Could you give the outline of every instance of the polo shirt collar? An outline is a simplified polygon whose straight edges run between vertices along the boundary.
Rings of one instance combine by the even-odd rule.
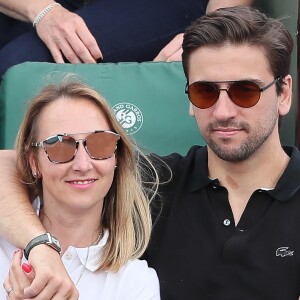
[[[208,175],[208,157],[207,146],[202,146],[204,147],[201,147],[196,150],[195,159],[192,169],[190,177],[189,191],[193,192],[203,188],[215,180],[210,179]]]
[[[272,197],[280,201],[286,201],[295,195],[296,192],[300,190],[300,154],[299,150],[295,147],[287,146],[282,147],[290,158],[289,162],[284,172],[280,178],[274,189],[270,190],[266,190]],[[204,146],[197,149],[195,156],[195,160],[192,169],[190,178],[189,191],[193,192],[203,188],[213,182],[218,181],[218,179],[210,179],[208,175],[208,161],[207,146]]]
[[[99,267],[99,262],[101,258],[103,251],[103,249],[107,242],[109,235],[109,231],[105,228],[104,233],[102,238],[97,245],[90,246],[88,251],[88,247],[84,248],[76,248],[74,247],[77,253],[79,259],[82,265],[92,272],[95,272]],[[87,252],[88,254],[88,259],[86,263],[87,256]]]
[[[284,172],[278,181],[274,189],[267,191],[272,197],[280,201],[286,201],[293,197],[296,193],[296,192],[300,190],[300,154],[299,150],[295,147],[290,147],[286,146],[282,147],[290,158],[289,162]]]

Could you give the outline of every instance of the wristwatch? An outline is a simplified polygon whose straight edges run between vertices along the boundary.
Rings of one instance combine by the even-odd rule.
[[[50,233],[45,233],[43,234],[38,236],[31,240],[28,244],[24,250],[24,255],[27,260],[28,260],[29,254],[32,249],[36,246],[41,244],[45,244],[49,246],[55,250],[59,253],[61,252],[61,248],[59,240],[56,238]]]

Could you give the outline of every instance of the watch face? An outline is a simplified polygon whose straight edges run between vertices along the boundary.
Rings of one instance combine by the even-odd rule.
[[[60,243],[58,239],[57,239],[53,236],[52,235],[53,243],[54,243],[59,247],[60,247]]]
[[[61,248],[59,240],[52,235],[48,233],[47,234],[47,235],[49,239],[47,244],[51,247],[53,248],[60,253],[61,252]]]

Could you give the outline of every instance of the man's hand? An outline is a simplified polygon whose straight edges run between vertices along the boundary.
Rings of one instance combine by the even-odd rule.
[[[102,54],[100,48],[99,48],[95,39],[87,27],[83,19],[75,13],[73,13],[62,7],[55,7],[43,17],[36,27],[37,33],[41,40],[43,41],[50,51],[56,63],[64,63],[66,58],[71,63],[95,63],[98,59],[102,58]]]
[[[57,252],[46,245],[38,245],[31,250],[29,257],[29,262],[35,273],[35,277],[30,286],[24,289],[24,297],[28,299],[43,300],[41,299],[62,300],[77,300],[79,296],[77,289],[67,273],[60,257]]]

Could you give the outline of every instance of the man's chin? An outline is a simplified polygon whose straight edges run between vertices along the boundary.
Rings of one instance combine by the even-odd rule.
[[[228,162],[240,162],[245,160],[249,158],[253,153],[252,151],[248,151],[251,150],[240,145],[234,145],[226,143],[224,143],[221,145],[211,141],[207,144],[213,152],[221,159]]]

